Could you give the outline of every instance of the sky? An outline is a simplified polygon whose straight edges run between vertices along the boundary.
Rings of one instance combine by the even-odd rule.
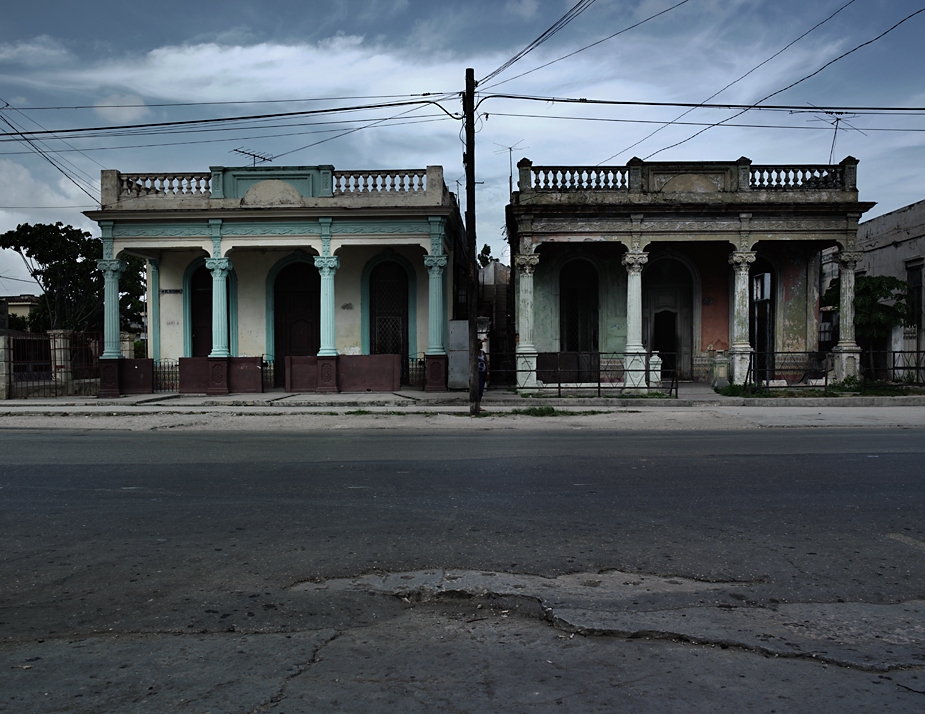
[[[98,227],[80,213],[97,207],[100,172],[207,171],[209,166],[249,164],[235,149],[273,156],[272,166],[333,164],[337,170],[442,167],[449,190],[465,195],[460,95],[468,66],[481,81],[546,32],[577,0],[467,0],[458,4],[416,0],[253,0],[61,3],[56,0],[35,0],[5,6],[0,27],[0,134],[0,207],[0,234],[22,223],[67,223],[99,235]],[[925,0],[674,0],[585,0],[586,8],[551,37],[495,77],[480,82],[476,145],[478,245],[489,244],[494,255],[509,263],[503,232],[511,165],[526,156],[537,165],[625,165],[628,159],[733,161],[743,155],[760,164],[827,164],[851,155],[859,159],[859,199],[878,203],[865,220],[925,198],[925,111],[888,114],[857,111],[834,116],[815,107],[925,108],[924,12],[782,93],[761,100],[809,75],[925,7]],[[112,129],[128,125],[260,115],[424,100],[435,104],[404,105],[294,117],[213,123],[207,130]],[[768,111],[697,108],[675,123],[686,108],[554,102],[547,98],[699,104],[724,89],[712,103],[796,106],[798,111]],[[38,292],[17,254],[0,250],[0,295]],[[12,132],[96,129],[64,140],[46,134],[32,147]],[[497,93],[525,95],[541,100],[503,99]],[[707,125],[729,119],[727,123],[690,138]]]

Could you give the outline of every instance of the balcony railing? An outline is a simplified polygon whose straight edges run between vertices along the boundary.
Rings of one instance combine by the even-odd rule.
[[[335,196],[365,194],[381,194],[414,193],[426,191],[426,169],[409,169],[405,170],[335,171],[333,175],[333,192]]]
[[[211,196],[210,182],[212,173],[156,174],[119,174],[119,199],[152,196],[170,197],[185,196],[207,198]]]

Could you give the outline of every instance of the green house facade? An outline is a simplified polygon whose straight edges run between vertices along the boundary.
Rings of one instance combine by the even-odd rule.
[[[459,272],[464,269],[464,230],[455,197],[444,184],[442,166],[410,170],[338,171],[331,166],[211,168],[209,172],[177,174],[124,174],[114,170],[102,171],[102,209],[85,213],[100,226],[105,255],[98,265],[106,277],[105,349],[101,368],[101,394],[147,391],[147,381],[133,376],[177,360],[180,392],[213,394],[283,387],[290,391],[391,391],[423,375],[428,389],[446,389],[447,322],[466,306]],[[148,356],[141,362],[121,360],[118,348],[118,282],[127,254],[146,258]]]

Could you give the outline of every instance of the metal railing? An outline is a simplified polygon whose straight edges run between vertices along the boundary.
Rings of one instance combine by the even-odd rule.
[[[266,355],[262,355],[261,368],[261,373],[262,391],[268,391],[276,386],[275,381],[276,376],[275,374],[276,360],[267,361]]]
[[[152,388],[153,393],[174,392],[179,392],[179,361],[176,359],[162,359],[153,362]]]
[[[832,368],[831,354],[823,352],[753,352],[750,357],[745,383],[748,394],[763,391],[780,390],[821,389],[827,393],[829,382],[829,372]]]
[[[409,356],[408,363],[408,386],[419,387],[423,388],[425,383],[425,361],[424,352],[419,354]]]
[[[541,393],[555,392],[557,396],[624,396],[628,397],[655,394],[678,397],[677,355],[672,353],[580,352],[494,353],[488,354],[490,366],[490,384],[496,387],[507,387]]]
[[[925,351],[875,351],[865,350],[861,355],[860,376],[862,377],[860,386],[863,391],[870,382],[886,383],[898,386],[925,386]]]
[[[99,356],[102,351],[102,335],[98,333],[84,333],[57,331],[50,333],[22,333],[10,335],[10,397],[15,398],[73,396],[96,396],[99,386]]]

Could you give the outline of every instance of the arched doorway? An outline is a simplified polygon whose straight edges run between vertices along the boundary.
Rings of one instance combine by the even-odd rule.
[[[375,266],[369,274],[369,336],[370,354],[400,354],[402,383],[408,383],[409,357],[408,321],[409,307],[408,274],[404,267],[395,261],[387,260]]]
[[[560,353],[559,360],[560,380],[567,382],[589,382],[599,380],[599,283],[597,271],[589,261],[579,259],[568,262],[561,270],[559,280]]]
[[[776,281],[773,268],[768,260],[758,257],[750,267],[749,322],[750,333],[749,337],[750,343],[755,351],[755,377],[759,380],[774,379],[774,369],[775,334],[774,326],[776,307]]]
[[[286,266],[277,275],[274,282],[274,356],[276,364],[274,371],[277,386],[284,384],[285,375],[284,360],[285,356],[316,356],[320,348],[320,275],[317,269],[309,263],[300,261]]]
[[[693,375],[692,362],[693,322],[693,279],[689,269],[679,260],[672,258],[654,258],[643,272],[643,341],[649,351],[658,353],[662,357],[663,375],[667,377],[676,372],[679,379],[691,379]]]

